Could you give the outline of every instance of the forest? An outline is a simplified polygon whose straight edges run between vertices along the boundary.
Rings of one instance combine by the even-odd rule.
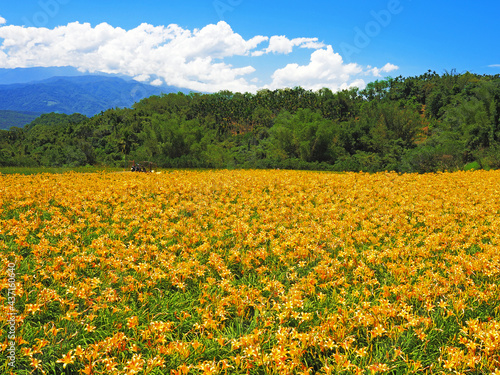
[[[324,88],[315,92],[298,87],[291,89],[261,90],[254,94],[223,91],[211,94],[191,93],[174,93],[146,98],[128,108],[113,108],[89,118],[80,114],[69,115],[52,113],[42,115],[23,128],[15,127],[0,131],[0,166],[76,166],[95,165],[127,167],[131,161],[149,160],[162,168],[269,168],[375,172],[379,171],[426,172],[500,168],[500,75],[478,75],[467,72],[458,74],[454,70],[440,74],[430,71],[420,76],[388,78],[370,83],[363,89],[354,88],[337,92]]]

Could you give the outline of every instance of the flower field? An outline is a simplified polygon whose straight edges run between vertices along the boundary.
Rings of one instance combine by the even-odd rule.
[[[0,373],[29,374],[273,374],[500,374],[500,171],[486,171],[431,174],[361,173],[338,174],[291,171],[178,171],[159,174],[107,173],[79,173],[22,175],[0,175],[0,335]],[[9,339],[9,281],[15,272],[15,339]],[[15,368],[7,356],[15,349]]]

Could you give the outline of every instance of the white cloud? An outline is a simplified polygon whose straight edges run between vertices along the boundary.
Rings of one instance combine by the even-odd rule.
[[[337,90],[349,87],[349,83],[351,76],[360,74],[364,70],[356,63],[345,64],[342,58],[339,54],[334,52],[332,47],[328,46],[326,49],[316,50],[311,55],[310,64],[301,66],[295,63],[286,65],[284,68],[276,70],[272,76],[273,80],[271,88],[289,87],[300,86],[309,89],[317,90],[326,87]]]
[[[259,35],[246,39],[234,32],[225,21],[211,24],[200,29],[188,30],[174,24],[166,26],[155,26],[144,23],[133,29],[127,30],[104,23],[92,27],[89,23],[76,22],[50,29],[9,25],[0,26],[0,68],[72,66],[83,72],[98,72],[123,74],[133,77],[138,81],[158,85],[165,84],[200,91],[212,92],[222,90],[255,92],[262,87],[274,88],[300,86],[313,89],[328,87],[333,90],[366,85],[361,76],[371,75],[375,77],[398,68],[390,62],[381,68],[363,67],[355,63],[346,64],[339,54],[316,38],[300,38],[288,39],[285,35],[268,37]],[[268,85],[262,86],[269,78],[260,76],[250,62],[266,54],[291,54],[295,47],[313,49],[310,64],[301,66],[293,62],[293,54],[288,58],[292,61],[284,67],[275,71]],[[248,65],[234,66],[226,61],[236,55],[248,60]],[[257,49],[263,42],[268,42],[267,47]]]
[[[499,68],[500,66],[500,64],[490,64],[492,65],[488,65],[488,67],[493,68]]]
[[[355,63],[350,63],[346,64],[338,53],[334,52],[332,46],[327,46],[327,48],[314,51],[311,55],[310,61],[308,65],[288,64],[284,68],[276,70],[272,76],[273,81],[269,87],[273,89],[284,87],[290,87],[301,86],[306,89],[317,90],[327,87],[334,91],[346,89],[354,86],[364,88],[367,83],[360,77],[370,74],[374,75],[380,72],[388,72],[399,68],[392,64],[387,64],[381,68],[373,68],[369,67],[365,68]]]
[[[2,25],[6,23],[6,19],[1,16],[0,17],[0,25]]]
[[[149,75],[156,75],[164,79],[167,84],[202,91],[215,91],[229,87],[239,91],[256,91],[256,87],[239,78],[255,71],[252,66],[235,67],[222,61],[227,57],[241,55],[250,55],[251,51],[268,38],[263,36],[256,36],[248,40],[233,32],[228,24],[222,21],[217,24],[207,26],[199,30],[190,31],[176,25],[158,26],[143,24],[131,30],[126,30],[103,23],[93,27],[87,23],[73,23],[53,29],[13,26],[0,27],[0,38],[5,39],[0,46],[0,67],[5,68],[27,67],[72,66],[82,71],[126,74],[135,77],[141,81],[147,81]]]
[[[154,86],[161,86],[163,83],[164,82],[160,79],[157,79],[153,80],[150,84]]]
[[[281,36],[272,36],[269,41],[269,46],[262,52],[267,53],[275,53],[288,54],[292,52],[294,47],[298,46],[302,48],[318,49],[326,46],[322,43],[318,42],[318,38],[299,38],[289,39],[283,35]]]
[[[144,74],[140,74],[142,75],[139,75],[133,78],[135,80],[141,82],[146,82],[150,80],[150,75]]]
[[[253,57],[257,57],[261,56],[265,54],[265,51],[255,51],[251,53],[252,58]]]
[[[374,68],[368,67],[372,69],[367,70],[367,74],[371,74],[375,77],[382,77],[381,73],[388,73],[395,70],[399,69],[399,67],[393,64],[389,63],[388,63],[381,68]]]
[[[293,42],[284,36],[273,36],[270,40],[268,48],[264,51],[267,53],[282,53],[287,54],[292,52],[294,44]]]

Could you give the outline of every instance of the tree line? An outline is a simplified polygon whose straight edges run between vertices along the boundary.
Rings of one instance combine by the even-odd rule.
[[[128,108],[111,109],[89,118],[83,115],[44,114],[23,128],[14,127],[0,132],[0,166],[67,166],[102,165],[126,167],[131,160],[147,160],[167,168],[278,168],[373,172],[388,170],[402,172],[429,172],[477,168],[500,168],[500,76],[450,72],[439,74],[429,71],[421,76],[389,78],[369,83],[363,91],[356,88],[335,92],[325,88],[315,92],[298,87],[292,89],[262,90],[254,94],[223,91],[211,94],[181,93],[148,97]]]

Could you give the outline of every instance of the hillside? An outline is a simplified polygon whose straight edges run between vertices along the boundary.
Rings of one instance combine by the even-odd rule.
[[[187,168],[275,168],[347,171],[363,171],[432,172],[448,170],[500,168],[500,76],[428,72],[420,76],[392,78],[371,83],[363,90],[353,88],[335,93],[325,88],[315,92],[298,87],[293,89],[261,90],[255,94],[224,91],[212,94],[180,93],[148,97],[128,108],[111,109],[91,117],[54,114],[44,115],[23,129],[0,131],[0,165],[23,166],[68,166],[93,165],[126,166],[130,160],[147,160],[157,163],[159,167]]]
[[[8,130],[12,127],[23,127],[33,121],[42,114],[37,112],[33,112],[21,111],[23,112],[4,110],[0,110],[0,129]]]
[[[52,77],[45,80],[28,83],[23,83],[0,85],[0,110],[6,110],[10,111],[48,113],[52,112],[69,114],[76,113],[92,116],[110,108],[117,108],[129,107],[134,103],[152,95],[159,95],[163,93],[177,92],[184,90],[174,87],[157,87],[145,84],[132,80],[126,80],[120,77],[83,75],[71,77]]]

